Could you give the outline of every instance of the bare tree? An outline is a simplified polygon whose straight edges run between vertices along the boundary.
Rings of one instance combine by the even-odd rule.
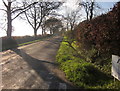
[[[34,35],[37,36],[37,31],[41,26],[42,24],[42,28],[43,27],[42,23],[45,17],[49,15],[52,11],[53,10],[58,8],[62,3],[60,2],[38,2],[37,4],[32,7],[34,8],[31,8],[27,11],[25,12],[25,16],[28,22],[34,30]],[[27,2],[23,2],[24,6],[25,7],[30,4],[26,1]]]
[[[30,8],[30,6],[36,4],[36,2],[33,3],[25,7],[21,6],[17,7],[19,6],[14,6],[13,2],[14,3],[17,1],[15,0],[7,0],[7,2],[6,2],[3,0],[2,1],[6,9],[0,9],[3,10],[6,12],[7,16],[7,37],[10,38],[11,38],[12,32],[12,21],[15,19],[21,14]],[[18,4],[18,3],[17,2],[17,4]]]
[[[46,18],[45,16],[41,25],[42,31],[42,35],[46,35],[46,29],[45,24]]]
[[[73,11],[67,14],[67,17],[65,18],[67,21],[67,27],[69,27],[71,31],[73,31],[75,26],[80,18],[81,14],[80,15],[78,10],[74,10],[76,11]]]
[[[99,5],[94,1],[96,0],[87,0],[83,2],[81,2],[80,1],[79,6],[83,6],[85,10],[86,14],[86,16],[87,20],[91,20],[93,18],[95,9],[97,8],[100,9]]]

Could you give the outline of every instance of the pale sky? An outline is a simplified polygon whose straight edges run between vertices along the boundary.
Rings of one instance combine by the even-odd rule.
[[[15,31],[12,33],[12,36],[20,36],[29,35],[33,35],[34,33],[34,32],[30,25],[26,23],[28,22],[23,20],[22,20],[19,18],[18,18],[14,20],[13,23],[12,22]],[[100,6],[102,6],[104,10],[103,11],[103,12],[107,12],[109,8],[112,8],[114,4],[114,2],[120,1],[118,0],[95,0],[99,2]],[[60,1],[65,1],[66,3],[65,2],[64,6],[66,9],[64,10],[62,10],[60,11],[65,13],[65,10],[69,11],[72,10],[76,9],[77,5],[76,7],[76,4],[78,0],[57,0]],[[3,23],[5,22],[1,21],[5,19],[4,14],[4,12],[2,11],[0,11],[1,12],[0,15],[0,38],[2,36],[6,36],[6,34],[5,30],[2,30],[1,27],[3,27]],[[4,8],[4,6],[2,2],[2,0],[0,0],[0,8]],[[39,34],[41,34],[41,30],[39,28],[38,33]]]

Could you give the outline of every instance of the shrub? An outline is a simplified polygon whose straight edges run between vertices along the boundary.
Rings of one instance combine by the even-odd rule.
[[[2,39],[2,51],[5,50],[15,48],[19,47],[18,46],[18,45],[16,41],[17,40],[15,40],[12,38],[6,38]]]
[[[98,50],[100,54],[109,54],[110,57],[112,53],[113,54],[120,55],[120,46],[119,48],[120,42],[119,43],[120,39],[120,36],[119,38],[120,32],[120,2],[118,2],[111,11],[106,14],[104,14],[95,18],[90,21],[84,21],[77,26],[75,30],[76,30],[76,38],[78,42],[79,45],[82,45],[83,49],[85,48],[86,49],[91,49],[94,45],[95,49],[97,49]]]

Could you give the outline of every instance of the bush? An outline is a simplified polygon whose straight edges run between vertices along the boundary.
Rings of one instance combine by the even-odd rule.
[[[4,38],[6,39],[2,39],[2,51],[5,50],[15,48],[19,47],[18,46],[18,45],[16,41],[17,40],[15,40],[12,38]]]
[[[111,57],[112,54],[120,55],[120,51],[119,51],[120,49],[119,44],[120,46],[120,42],[117,41],[120,41],[120,36],[119,38],[120,32],[120,2],[118,2],[111,11],[106,14],[104,14],[95,18],[90,21],[84,21],[77,26],[75,30],[76,30],[76,38],[78,42],[79,45],[82,45],[83,49],[86,48],[84,49],[89,49],[93,47],[93,46],[98,50],[100,54],[107,54]]]

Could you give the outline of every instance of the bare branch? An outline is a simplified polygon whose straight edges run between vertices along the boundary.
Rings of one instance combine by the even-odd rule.
[[[12,20],[16,19],[18,16],[28,10],[27,8],[26,10],[22,11],[15,16]]]
[[[93,18],[94,12],[96,8],[99,9],[100,9],[100,7],[95,1],[95,0],[86,1],[88,0],[85,1],[81,3],[79,3],[79,6],[83,6],[85,10],[86,14],[87,20],[91,20]]]
[[[8,7],[4,0],[2,0],[2,1],[6,8],[8,8]]]
[[[13,11],[11,12],[13,13],[24,10],[31,7],[33,5],[37,4],[39,2],[35,2],[23,8],[20,8]]]
[[[16,18],[21,14],[25,12],[31,8],[31,6],[39,2],[35,2],[23,8],[23,9],[18,9],[15,11],[14,12],[17,12],[19,10],[20,11],[20,10],[23,10],[15,16],[12,20],[13,20]],[[13,12],[12,13],[13,13]]]
[[[4,9],[0,9],[1,10],[6,12],[8,11]]]
[[[50,12],[54,9],[57,9],[59,7],[59,3],[55,2],[39,2],[39,3],[33,6],[33,8],[31,8],[27,11],[25,12],[25,16],[28,22],[32,27],[34,30],[34,34],[37,35],[35,34],[40,27],[42,23],[44,18],[46,17],[44,16],[48,16]],[[27,1],[25,2],[24,3],[25,6],[24,7],[28,5],[29,4]]]
[[[27,19],[27,20],[32,27],[33,29],[34,27],[30,21],[26,13],[27,12],[24,12]]]

